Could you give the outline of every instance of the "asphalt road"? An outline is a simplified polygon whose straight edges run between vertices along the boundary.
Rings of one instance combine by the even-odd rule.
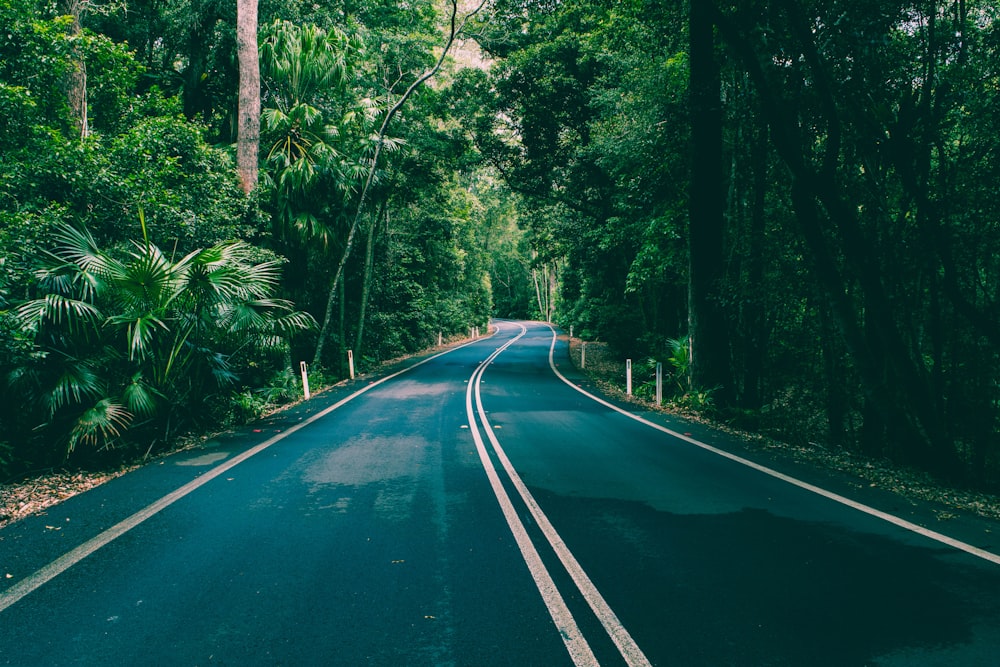
[[[970,520],[939,526],[930,509],[745,452],[725,436],[656,415],[629,415],[574,388],[565,346],[547,325],[507,323],[494,335],[402,369],[399,375],[360,380],[254,425],[122,477],[0,531],[0,664],[27,665],[594,665],[998,665],[1000,656],[1000,525]]]

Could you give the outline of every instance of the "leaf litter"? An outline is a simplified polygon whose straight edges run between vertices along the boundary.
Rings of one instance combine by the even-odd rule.
[[[89,472],[54,472],[30,478],[19,483],[0,485],[0,528],[23,518],[40,512],[70,497],[100,485],[109,480],[124,474],[135,466],[130,466],[111,471]],[[45,526],[49,530],[59,530],[58,526]]]

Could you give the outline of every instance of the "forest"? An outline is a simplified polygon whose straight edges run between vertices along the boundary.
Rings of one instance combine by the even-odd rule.
[[[1000,200],[1000,2],[968,0],[709,0],[688,3],[665,0],[412,0],[0,0],[0,387],[0,480],[31,470],[166,448],[177,435],[240,423],[300,394],[295,368],[304,360],[320,381],[344,378],[348,349],[363,369],[485,326],[490,317],[546,319],[609,346],[618,357],[667,363],[671,402],[741,429],[764,432],[802,446],[831,448],[912,467],[958,484],[1000,490]]]

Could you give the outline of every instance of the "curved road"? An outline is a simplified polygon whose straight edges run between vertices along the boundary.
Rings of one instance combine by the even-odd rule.
[[[403,367],[397,374],[325,393],[290,411],[131,473],[0,531],[0,665],[273,665],[995,665],[1000,654],[1000,525],[981,522],[954,524],[962,541],[924,528],[924,510],[866,489],[862,498],[834,478],[806,481],[805,474],[740,452],[725,437],[655,415],[631,415],[583,390],[569,368],[565,344],[546,324],[503,322],[495,335]]]

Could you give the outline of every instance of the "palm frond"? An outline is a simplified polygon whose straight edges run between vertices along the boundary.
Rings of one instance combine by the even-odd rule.
[[[399,138],[385,137],[383,140],[383,149],[388,152],[395,152],[406,144],[405,139]]]
[[[99,401],[92,407],[81,414],[71,430],[67,450],[67,454],[71,453],[80,444],[95,446],[101,443],[103,448],[109,447],[113,441],[121,437],[121,433],[131,424],[133,416],[123,405],[106,398]]]
[[[154,337],[157,331],[167,332],[170,328],[153,313],[148,311],[137,316],[130,314],[115,316],[108,319],[108,323],[118,326],[126,325],[126,337],[129,359],[133,361],[146,359],[152,354]]]
[[[126,407],[132,414],[147,417],[154,415],[157,411],[158,401],[164,399],[163,395],[147,383],[141,373],[136,373],[132,378],[131,382],[124,387],[122,397]]]
[[[231,304],[219,313],[219,325],[231,333],[252,333],[265,328],[268,322],[268,318],[254,302],[244,302]]]
[[[310,104],[304,103],[299,103],[289,111],[289,117],[301,128],[312,128],[323,120],[323,114],[320,109]]]
[[[56,243],[55,249],[48,253],[65,262],[71,263],[86,271],[102,273],[106,266],[106,260],[89,231],[79,229],[67,224],[58,224],[53,228],[52,236]]]
[[[100,310],[89,302],[70,298],[52,292],[44,297],[27,302],[17,308],[14,319],[22,330],[37,333],[46,323],[61,326],[74,333],[97,329],[103,318]]]
[[[239,375],[230,369],[228,368],[212,368],[212,374],[213,378],[218,386],[222,387],[234,385],[239,381]]]
[[[290,226],[301,239],[312,239],[319,242],[325,246],[329,245],[333,238],[335,233],[331,228],[310,212],[299,212],[290,222]]]
[[[50,416],[54,416],[59,410],[69,405],[79,404],[87,398],[95,398],[103,392],[104,388],[102,383],[95,370],[87,363],[81,360],[72,358],[67,355],[62,355],[64,363],[61,369],[61,374],[55,381],[44,397],[45,408]]]
[[[132,260],[124,264],[115,279],[114,286],[115,298],[128,310],[134,313],[139,313],[158,310],[166,306],[180,293],[182,286],[179,280],[177,266],[172,262],[154,245],[151,244],[140,252],[134,253]]]
[[[209,302],[227,301],[238,297],[245,289],[243,283],[244,277],[238,266],[225,263],[220,263],[213,265],[200,265],[193,269],[189,275],[188,289],[192,291]]]
[[[286,134],[291,126],[292,122],[289,116],[282,109],[272,107],[261,110],[262,131],[266,134],[279,133]]]
[[[238,375],[233,371],[228,362],[227,356],[219,352],[203,346],[188,346],[190,356],[199,360],[209,371],[216,384],[220,387],[235,384],[239,379]]]
[[[273,325],[275,330],[285,336],[304,331],[309,331],[318,329],[318,323],[312,315],[307,312],[301,311],[294,311],[286,314],[273,320]]]
[[[255,263],[254,250],[244,242],[236,241],[220,244],[202,252],[192,264],[188,277],[188,288],[196,291],[213,302],[223,303],[231,300],[250,299],[269,294],[279,282],[282,259]]]
[[[257,350],[268,353],[283,352],[289,349],[289,343],[287,339],[278,335],[264,335],[258,337],[255,342],[255,346]]]

